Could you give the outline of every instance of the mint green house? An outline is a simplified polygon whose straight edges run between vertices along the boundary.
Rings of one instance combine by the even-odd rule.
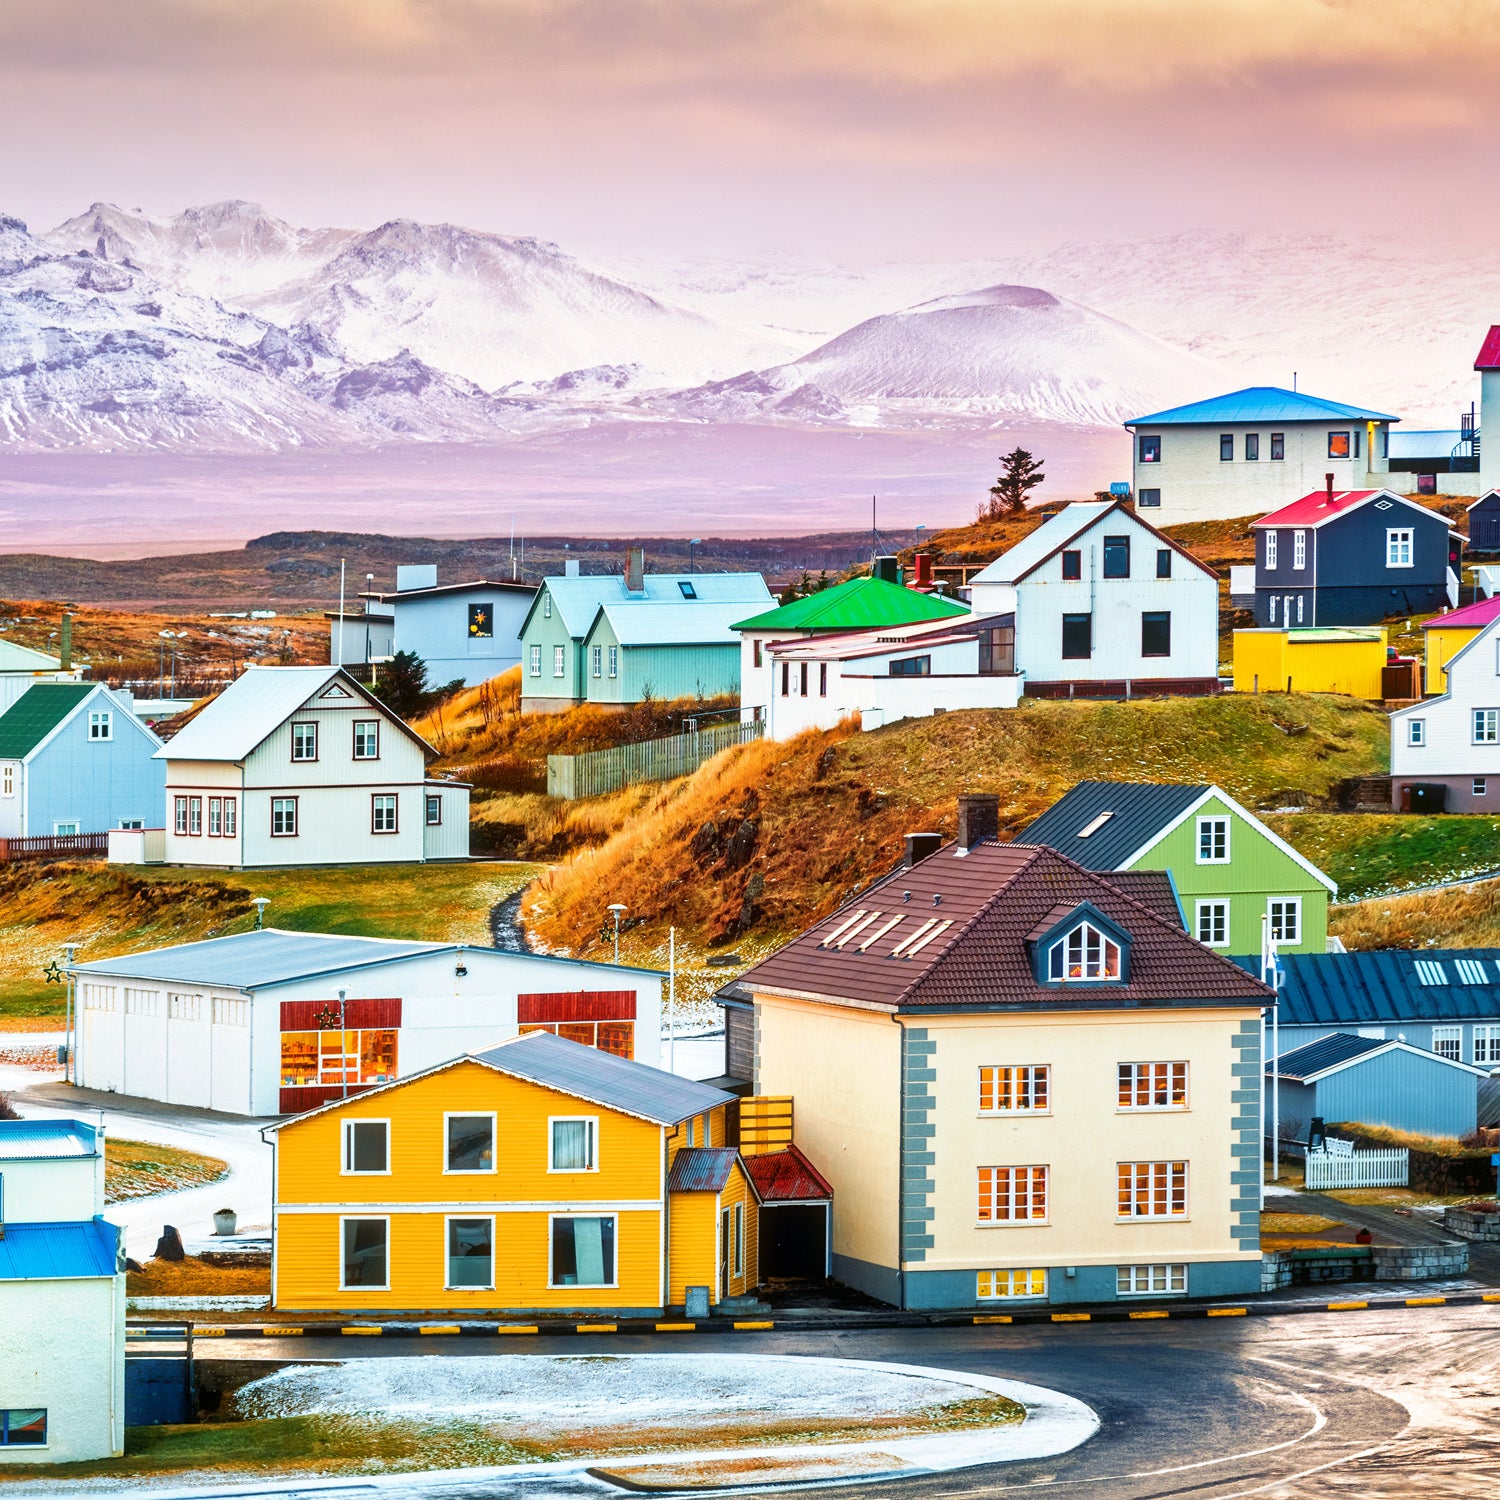
[[[1327,947],[1327,908],[1336,884],[1222,790],[1214,786],[1098,781],[1080,782],[1017,837],[1016,843],[1048,845],[1093,871],[1162,870],[1170,874],[1187,928],[1201,943],[1227,955],[1259,955],[1267,932],[1282,953],[1323,953]]]

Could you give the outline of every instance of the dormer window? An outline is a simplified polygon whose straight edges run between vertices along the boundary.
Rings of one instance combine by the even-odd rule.
[[[1091,923],[1082,921],[1050,946],[1048,958],[1048,975],[1053,982],[1102,982],[1119,980],[1122,974],[1121,947]]]

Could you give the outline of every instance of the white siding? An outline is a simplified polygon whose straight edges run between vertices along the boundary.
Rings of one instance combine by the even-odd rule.
[[[235,763],[179,760],[168,759],[162,824],[165,829],[165,858],[168,863],[234,868],[243,861],[243,769]],[[237,801],[237,835],[234,839],[208,836],[208,800],[210,796],[234,796]],[[202,798],[202,834],[182,836],[176,832],[175,807],[177,797]]]
[[[1500,744],[1474,742],[1473,719],[1474,710],[1500,709],[1500,630],[1492,623],[1450,662],[1447,675],[1447,693],[1391,715],[1391,770],[1394,777],[1500,777]],[[1423,745],[1411,746],[1409,725],[1415,720],[1423,724]]]
[[[0,1158],[0,1179],[3,1183],[3,1204],[4,1222],[14,1224],[84,1220],[104,1212],[104,1160],[101,1156],[38,1160],[11,1160]]]
[[[469,817],[470,790],[467,786],[448,783],[429,783],[423,791],[423,858],[429,860],[466,859],[469,855],[470,824]],[[426,822],[426,800],[435,796],[441,800],[440,823],[435,825]]]

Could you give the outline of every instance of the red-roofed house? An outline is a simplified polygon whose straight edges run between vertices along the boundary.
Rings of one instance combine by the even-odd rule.
[[[1368,625],[1399,615],[1428,614],[1457,603],[1464,536],[1452,530],[1447,518],[1389,489],[1338,490],[1331,487],[1311,493],[1255,521],[1256,553],[1255,619],[1258,627],[1283,629]]]

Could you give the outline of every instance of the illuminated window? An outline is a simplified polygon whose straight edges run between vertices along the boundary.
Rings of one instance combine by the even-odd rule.
[[[1046,1065],[1023,1065],[1019,1066],[981,1066],[979,1070],[979,1108],[981,1113],[1044,1113],[1049,1107],[1050,1066]]]
[[[1118,944],[1106,936],[1090,923],[1082,922],[1051,946],[1049,953],[1049,979],[1062,982],[1118,980],[1121,976],[1121,951]]]
[[[1041,1222],[1047,1218],[1049,1168],[1045,1166],[979,1167],[977,1217],[980,1223],[1002,1223]]]
[[[1188,1102],[1187,1088],[1188,1066],[1186,1062],[1139,1062],[1119,1064],[1117,1102],[1120,1109],[1144,1110],[1185,1109]]]
[[[1117,1217],[1124,1219],[1161,1219],[1186,1217],[1187,1211],[1187,1163],[1183,1161],[1144,1161],[1117,1163]]]
[[[1181,1264],[1117,1266],[1117,1295],[1128,1296],[1186,1294],[1186,1264]]]
[[[1047,1296],[1047,1271],[1043,1268],[988,1270],[978,1272],[976,1294],[978,1301],[1026,1298],[1041,1298]]]

